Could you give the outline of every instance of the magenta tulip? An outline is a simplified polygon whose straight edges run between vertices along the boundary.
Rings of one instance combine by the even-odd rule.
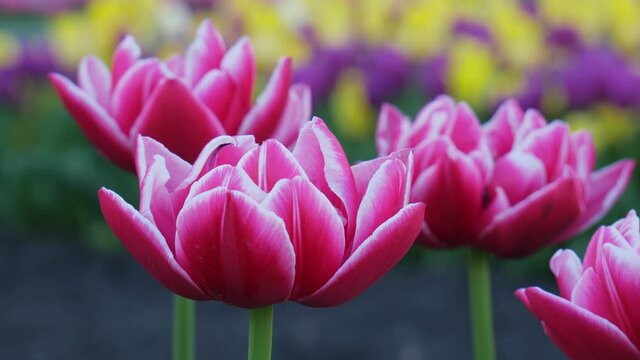
[[[501,257],[519,257],[528,255],[545,245],[556,244],[591,226],[607,212],[624,191],[634,168],[633,160],[622,160],[593,173],[595,152],[590,132],[584,131],[571,134],[568,125],[560,120],[549,123],[535,110],[523,111],[515,101],[508,101],[501,106],[490,121],[482,126],[472,111],[465,103],[455,103],[450,97],[442,96],[423,107],[413,123],[397,109],[389,105],[384,106],[380,115],[377,132],[377,147],[380,155],[407,148],[414,148],[416,166],[412,181],[411,201],[421,201],[427,204],[422,231],[418,242],[423,245],[440,248],[448,248],[467,245],[491,252]]]
[[[241,307],[254,308],[290,300],[313,306],[333,306],[349,300],[363,291],[401,259],[411,246],[420,230],[425,206],[419,203],[408,204],[413,156],[410,151],[402,151],[350,167],[344,152],[337,140],[321,120],[316,119],[303,126],[293,152],[276,140],[268,140],[257,146],[252,136],[220,136],[208,143],[192,165],[182,159],[151,138],[141,136],[137,143],[136,163],[140,187],[140,209],[136,210],[115,193],[103,188],[99,193],[102,210],[107,222],[123,244],[148,272],[173,292],[191,299],[220,301]]]
[[[275,138],[287,145],[291,145],[303,123],[310,118],[311,104],[310,91],[306,85],[291,85],[292,69],[290,58],[281,58],[262,94],[253,105],[252,96],[255,80],[255,59],[249,39],[243,38],[227,51],[222,38],[209,21],[204,21],[199,28],[195,39],[184,55],[176,55],[163,62],[156,58],[141,58],[141,51],[133,38],[128,36],[118,46],[113,57],[111,72],[99,58],[89,56],[83,59],[78,70],[77,85],[60,74],[52,74],[50,78],[64,104],[87,137],[107,158],[127,170],[134,171],[134,144],[138,135],[150,136],[161,142],[171,151],[188,161],[194,161],[204,146],[212,139],[221,135],[251,134],[259,141]]]
[[[588,245],[583,263],[572,250],[558,250],[550,261],[550,267],[557,280],[560,296],[548,293],[537,287],[519,289],[516,294],[542,324],[545,332],[558,347],[572,359],[604,359],[635,360],[640,359],[640,309],[637,302],[640,297],[640,243],[639,220],[633,210],[628,215],[611,226],[599,227]]]

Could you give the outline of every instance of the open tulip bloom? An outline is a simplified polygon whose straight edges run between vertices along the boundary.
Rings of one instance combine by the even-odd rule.
[[[621,160],[594,173],[595,151],[591,135],[586,131],[570,133],[568,125],[560,120],[549,123],[535,110],[523,111],[515,101],[506,101],[484,126],[465,103],[456,104],[449,96],[441,96],[424,107],[413,121],[390,105],[383,105],[377,128],[377,146],[380,157],[405,148],[414,149],[415,161],[410,200],[427,204],[422,230],[416,243],[433,248],[471,247],[470,268],[470,289],[474,327],[480,322],[488,322],[483,330],[475,329],[473,334],[481,333],[491,337],[489,280],[486,252],[509,258],[526,256],[545,246],[561,242],[594,224],[609,210],[624,191],[634,168],[633,160]],[[493,358],[493,339],[475,337],[476,357]],[[485,319],[475,318],[477,312],[485,313]],[[490,343],[492,348],[476,349]]]
[[[195,39],[184,54],[175,55],[164,61],[154,58],[141,58],[141,50],[132,37],[128,36],[121,41],[113,56],[111,72],[100,59],[90,55],[83,59],[78,69],[77,85],[60,74],[52,74],[50,78],[65,106],[90,141],[109,159],[124,169],[134,171],[135,142],[138,135],[150,136],[164,144],[169,150],[190,162],[194,161],[204,146],[213,138],[220,135],[251,134],[259,141],[275,138],[287,145],[291,145],[304,121],[310,118],[311,106],[311,93],[306,85],[292,85],[292,66],[289,58],[281,58],[262,94],[253,105],[252,96],[256,73],[254,54],[249,39],[243,38],[227,51],[223,39],[206,19],[200,26]]]
[[[609,226],[599,228],[591,239],[582,262],[572,250],[558,250],[550,261],[550,267],[557,280],[560,296],[553,295],[537,287],[533,287],[517,290],[516,295],[541,322],[545,332],[558,347],[569,357],[576,360],[595,359],[608,359],[635,360],[640,359],[640,308],[637,303],[640,298],[640,239],[639,220],[635,211],[631,211],[626,217]]]
[[[99,193],[101,207],[107,222],[126,248],[149,273],[174,293],[194,300],[214,300],[262,312],[273,304],[289,300],[312,306],[326,307],[341,304],[360,294],[401,259],[412,245],[420,230],[424,212],[424,203],[409,203],[410,184],[413,158],[411,151],[401,151],[350,167],[341,145],[320,119],[314,119],[303,126],[292,152],[277,140],[268,140],[257,146],[252,136],[221,136],[208,143],[192,165],[174,154],[157,141],[141,136],[137,142],[136,163],[140,187],[140,208],[136,210],[115,193],[103,188]]]

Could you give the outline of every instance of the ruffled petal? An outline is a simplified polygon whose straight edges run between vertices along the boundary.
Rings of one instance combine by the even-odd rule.
[[[401,260],[413,243],[420,230],[425,204],[418,203],[408,205],[399,212],[376,229],[346,261],[329,281],[315,293],[306,299],[298,300],[303,304],[311,306],[322,307],[336,306],[350,300],[364,291]]]
[[[104,216],[109,226],[125,247],[142,266],[157,280],[173,292],[181,296],[196,300],[204,300],[208,298],[192,280],[182,267],[178,263],[163,237],[150,221],[145,218],[130,205],[125,202],[120,196],[109,190],[102,188],[99,192],[100,205]]]
[[[163,159],[169,175],[166,185],[169,191],[173,191],[179,183],[183,181],[190,169],[191,165],[176,155],[171,152],[162,144],[152,138],[143,136],[138,136],[136,143],[136,167],[138,179],[140,183],[144,180],[155,157],[159,156]]]
[[[184,84],[176,79],[165,79],[158,86],[145,106],[144,110],[140,115],[140,119],[132,129],[132,133],[137,133],[152,137],[165,145],[168,149],[188,162],[192,162],[196,159],[203,148],[211,139],[224,134],[224,130],[213,114],[198,101]]]
[[[120,130],[115,120],[95,101],[69,80],[61,75],[57,74],[50,74],[50,80],[62,101],[65,107],[76,121],[85,135],[97,148],[101,153],[116,164],[129,171],[134,171],[135,169],[132,151],[133,146],[125,135]]]
[[[559,249],[553,256],[550,261],[550,267],[556,279],[561,296],[567,300],[571,300],[571,295],[582,274],[583,270],[582,263],[576,254],[571,250],[565,250]]]
[[[281,117],[287,103],[292,75],[292,67],[290,58],[284,58],[279,61],[277,66],[273,72],[263,92],[242,122],[238,131],[239,134],[253,134],[259,143],[268,138],[275,130]]]
[[[284,145],[273,139],[269,139],[257,147],[247,152],[240,160],[236,166],[245,171],[256,184],[265,192],[270,192],[279,180],[284,179],[291,179],[297,176],[308,178],[304,170],[293,155]]]
[[[258,202],[262,202],[266,195],[251,179],[245,172],[235,167],[226,164],[214,168],[192,184],[185,202],[185,203],[201,193],[220,187],[241,192]]]
[[[353,173],[356,186],[357,198],[362,199],[366,191],[373,176],[378,170],[382,164],[392,159],[398,159],[403,163],[407,172],[407,183],[405,187],[406,193],[406,199],[405,204],[407,204],[409,200],[409,193],[411,188],[412,172],[414,165],[414,158],[412,150],[405,149],[388,155],[375,158],[370,160],[359,162],[351,167]]]
[[[536,156],[545,166],[548,181],[552,181],[561,175],[569,158],[570,142],[569,131],[568,126],[564,123],[557,121],[546,126],[533,131],[520,143],[516,147],[517,151],[528,152]]]
[[[211,297],[233,305],[247,308],[262,307],[287,300],[292,288],[295,272],[295,256],[283,221],[275,215],[244,194],[223,188],[218,188],[198,195],[187,203],[178,216],[177,225],[177,257],[179,262],[189,273],[202,290]]]
[[[301,177],[279,182],[269,194],[262,205],[283,219],[296,255],[295,268],[295,280],[290,299],[297,299],[307,297],[324,285],[335,273],[342,263],[345,245],[344,229],[340,217],[335,209],[322,193],[315,188],[309,181]]]
[[[441,95],[425,106],[416,116],[407,143],[408,147],[415,147],[421,142],[427,140],[431,140],[440,136],[446,133],[445,128],[453,121],[456,114],[456,105],[454,101],[451,97],[445,95]]]
[[[538,288],[527,288],[525,292],[531,311],[543,324],[545,331],[558,347],[572,359],[589,359],[593,360],[606,359],[632,360],[640,358],[640,351],[634,346],[623,332],[608,321],[559,297],[549,294]]]
[[[405,115],[397,108],[391,104],[385,103],[382,106],[378,119],[376,131],[376,147],[379,156],[387,155],[394,151],[399,150],[405,147],[407,138],[411,128],[411,123],[408,117]]]

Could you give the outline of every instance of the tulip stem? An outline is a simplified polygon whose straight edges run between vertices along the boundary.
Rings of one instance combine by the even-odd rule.
[[[271,360],[272,334],[273,310],[272,304],[266,307],[250,309],[249,320],[249,339],[248,360]]]
[[[471,323],[475,360],[495,360],[495,350],[492,311],[491,295],[490,272],[488,254],[483,251],[471,248],[469,255],[469,298],[471,317]]]
[[[195,303],[188,299],[175,295],[174,294],[173,309],[173,360],[194,360],[195,329]]]

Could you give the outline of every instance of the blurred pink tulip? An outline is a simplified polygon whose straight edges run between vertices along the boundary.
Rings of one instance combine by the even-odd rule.
[[[190,162],[195,160],[203,146],[219,135],[251,134],[259,141],[275,138],[287,145],[291,145],[304,122],[310,118],[311,106],[311,93],[306,85],[291,85],[292,69],[290,58],[281,59],[260,97],[252,105],[252,96],[255,80],[255,59],[249,40],[244,37],[227,51],[222,38],[209,21],[204,21],[199,28],[195,39],[184,55],[175,55],[164,62],[154,58],[141,59],[141,50],[132,37],[125,37],[114,53],[111,72],[102,61],[93,56],[85,57],[78,68],[78,85],[59,74],[51,74],[50,79],[66,107],[90,141],[108,158],[125,169],[134,171],[134,143],[138,135],[150,136],[161,142],[171,151]]]
[[[208,143],[192,165],[172,153],[156,140],[140,136],[137,145],[136,163],[140,187],[140,209],[136,210],[115,193],[103,188],[99,193],[102,210],[107,222],[123,244],[148,272],[173,292],[192,299],[222,301],[233,305],[250,308],[291,300],[312,306],[334,306],[349,300],[365,290],[404,256],[419,233],[425,206],[420,203],[408,204],[413,156],[410,151],[402,151],[350,167],[344,152],[337,140],[320,119],[304,124],[293,152],[276,140],[268,140],[257,146],[252,136],[221,136]]]
[[[635,212],[631,211],[628,215],[611,226],[600,227],[591,240],[582,263],[576,254],[570,250],[558,250],[551,259],[550,266],[557,280],[560,296],[548,293],[537,287],[520,289],[515,293],[520,299],[541,322],[546,333],[556,345],[572,359],[612,359],[623,360],[640,359],[640,308],[637,303],[640,298],[640,243],[639,220]]]
[[[423,107],[413,123],[397,109],[389,105],[384,105],[380,115],[377,131],[377,150],[381,156],[400,149],[414,148],[415,167],[410,201],[421,201],[427,204],[422,232],[417,243],[432,247],[446,248],[469,245],[489,251],[501,257],[519,257],[529,255],[545,245],[556,244],[589,227],[602,217],[622,194],[632,174],[635,163],[631,160],[622,160],[593,173],[595,152],[590,133],[583,131],[571,134],[568,125],[560,120],[549,123],[535,110],[523,111],[515,101],[506,101],[488,123],[481,125],[472,110],[464,103],[455,103],[450,97],[442,96]]]

